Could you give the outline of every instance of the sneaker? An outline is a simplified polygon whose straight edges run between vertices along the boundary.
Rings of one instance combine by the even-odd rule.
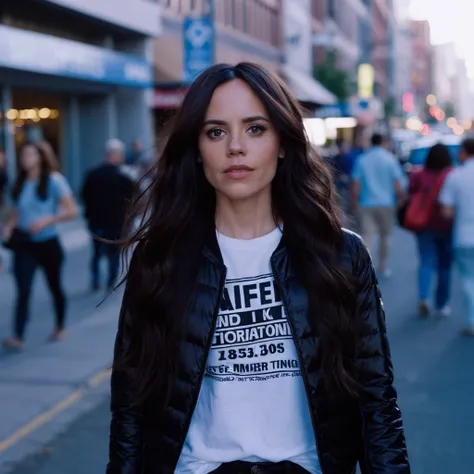
[[[3,348],[7,350],[19,351],[23,351],[25,346],[24,345],[23,341],[17,338],[13,337],[11,338],[5,339],[2,343]]]
[[[451,308],[447,305],[446,305],[441,308],[437,310],[437,315],[440,317],[447,317],[451,315]]]
[[[421,316],[427,317],[430,313],[430,308],[428,302],[424,301],[421,301],[419,304],[419,309],[418,307],[419,315]]]
[[[461,335],[470,337],[474,337],[474,326],[470,326],[463,328],[461,331]]]
[[[66,335],[66,333],[64,329],[57,329],[53,331],[53,333],[49,336],[48,340],[51,342],[59,342],[65,339]]]

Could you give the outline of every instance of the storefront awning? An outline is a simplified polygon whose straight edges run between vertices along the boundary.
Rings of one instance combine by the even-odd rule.
[[[145,59],[137,55],[128,54],[78,42],[31,31],[0,25],[0,68],[81,80],[99,83],[142,88],[149,88],[153,83],[153,71],[150,63]]]
[[[329,91],[320,83],[310,76],[296,70],[288,65],[284,65],[282,69],[283,74],[290,88],[298,100],[301,102],[309,103],[317,105],[329,105],[337,103],[338,100],[336,96]]]

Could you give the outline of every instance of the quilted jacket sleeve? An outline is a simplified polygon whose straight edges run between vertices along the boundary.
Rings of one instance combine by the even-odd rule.
[[[142,451],[141,428],[141,414],[139,409],[131,406],[130,383],[126,371],[117,369],[114,364],[111,381],[111,418],[109,448],[109,461],[106,474],[141,474],[141,455]],[[119,326],[115,343],[114,360],[127,342],[127,332],[123,303],[119,321]],[[124,298],[126,298],[128,288],[126,288]]]
[[[376,275],[368,251],[360,239],[354,236],[357,241],[355,245],[355,269],[359,285],[358,304],[359,316],[363,318],[365,325],[364,335],[361,344],[358,362],[362,391],[359,405],[362,419],[364,458],[360,460],[361,467],[363,474],[409,474],[410,470],[401,414],[397,404],[397,394],[393,385],[394,377],[389,345],[387,337],[384,310]]]

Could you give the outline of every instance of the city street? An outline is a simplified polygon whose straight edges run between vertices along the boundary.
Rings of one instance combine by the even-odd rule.
[[[443,282],[449,260],[449,228],[454,225],[467,306],[471,307],[474,238],[474,53],[471,47],[474,0],[147,0],[0,0],[0,230],[14,230],[9,247],[25,243],[25,255],[17,254],[14,279],[12,253],[0,245],[0,474],[104,474],[109,456],[110,380],[123,286],[106,293],[108,259],[101,262],[102,282],[91,281],[92,240],[87,225],[101,236],[119,235],[135,197],[139,208],[151,194],[152,205],[138,212],[161,231],[190,227],[206,199],[216,205],[217,231],[240,238],[269,218],[282,199],[291,210],[315,199],[324,204],[328,190],[317,175],[321,162],[311,164],[313,152],[330,167],[341,207],[347,211],[357,204],[363,212],[358,230],[374,225],[384,234],[393,201],[408,200],[402,227],[427,231],[419,246],[424,261],[439,256]],[[419,316],[417,238],[399,227],[393,234],[388,273],[382,264],[380,287],[412,474],[474,474],[474,345],[469,310],[464,321],[460,279],[453,264],[451,314]],[[274,410],[271,417],[258,408],[268,406],[263,379],[279,383],[274,395],[291,407],[292,397],[301,401],[298,383],[299,358],[312,361],[322,343],[314,343],[303,324],[288,327],[284,303],[295,302],[295,313],[304,313],[301,291],[285,280],[285,296],[269,275],[264,251],[270,248],[266,239],[245,243],[245,250],[232,239],[223,255],[229,280],[220,308],[212,308],[209,295],[219,276],[203,267],[193,303],[198,315],[185,342],[198,345],[205,311],[219,313],[207,374],[226,383],[228,373],[242,381],[257,380],[259,397],[251,398],[250,414],[265,419],[266,436],[257,434],[258,422],[240,422],[277,450],[281,436],[278,427],[287,426],[284,410]],[[347,459],[339,459],[322,425],[316,428],[336,471],[342,471]],[[391,461],[386,434],[378,449],[381,461],[369,474],[387,474]],[[324,425],[331,426],[341,412],[316,405]],[[36,267],[28,311],[23,311],[34,265],[40,262],[48,277]],[[302,329],[302,351],[294,351],[290,329]],[[56,227],[65,253],[64,263],[56,241],[49,241]],[[446,302],[447,284],[441,285],[438,300]],[[309,383],[310,400],[317,404],[316,387]],[[378,363],[368,356],[363,361],[369,371]],[[158,234],[153,241],[172,255]],[[395,462],[406,465],[404,446]],[[181,297],[182,279],[171,289]],[[324,285],[309,291],[317,300]],[[279,168],[269,188],[267,174]],[[118,260],[110,259],[113,280]],[[241,406],[222,396],[227,407]],[[293,221],[309,218],[294,212]],[[424,294],[426,274],[419,274]],[[319,313],[333,315],[319,304]],[[378,248],[372,250],[376,268]],[[361,403],[372,404],[362,393]]]
[[[474,340],[459,335],[462,319],[459,313],[460,297],[457,280],[454,281],[453,315],[446,319],[431,318],[426,320],[418,318],[416,312],[416,258],[414,241],[411,235],[399,230],[395,234],[392,260],[393,277],[381,283],[386,309],[388,330],[392,348],[400,406],[403,411],[413,474],[471,474],[474,463],[474,452],[472,448],[472,427],[474,423],[474,414],[472,410],[472,395],[474,391]],[[19,440],[11,449],[18,449],[31,443],[30,437],[35,438],[34,453],[26,447],[22,451],[31,453],[13,464],[5,462],[0,450],[0,474],[104,474],[107,455],[109,421],[107,383],[105,378],[83,396],[80,410],[73,405],[61,414],[62,422],[53,417],[49,423],[58,425],[54,430],[48,430],[46,426]],[[71,297],[70,334],[73,344],[75,324],[79,331],[88,318],[94,318],[94,305],[99,297],[86,296],[87,284],[87,246],[71,251],[68,261],[67,286]],[[38,289],[35,294],[34,314],[29,333],[29,344],[40,348],[50,328],[51,319],[48,300],[43,290]],[[3,334],[9,326],[11,307],[10,288],[6,287],[7,276],[2,274],[0,300],[3,308],[0,328]],[[113,300],[108,307],[111,314],[116,311],[118,300]],[[97,367],[109,365],[110,360],[96,360]],[[107,331],[113,331],[113,315],[109,323]],[[111,334],[106,337],[109,351]],[[58,347],[59,354],[68,346]],[[103,352],[97,351],[97,357],[104,357]],[[67,416],[68,411],[76,413]],[[7,356],[12,359],[19,356]]]

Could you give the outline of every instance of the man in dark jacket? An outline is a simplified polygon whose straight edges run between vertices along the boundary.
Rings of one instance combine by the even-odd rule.
[[[82,198],[85,209],[85,216],[90,231],[93,237],[93,254],[91,264],[92,290],[97,291],[100,287],[100,276],[99,267],[101,258],[105,256],[108,260],[109,266],[109,271],[107,287],[110,292],[118,276],[120,264],[120,259],[118,246],[112,243],[107,243],[97,239],[115,240],[119,239],[126,219],[127,209],[133,197],[137,185],[130,174],[126,174],[123,168],[124,158],[124,145],[120,140],[112,139],[106,143],[106,158],[105,162],[87,174],[82,191]]]

